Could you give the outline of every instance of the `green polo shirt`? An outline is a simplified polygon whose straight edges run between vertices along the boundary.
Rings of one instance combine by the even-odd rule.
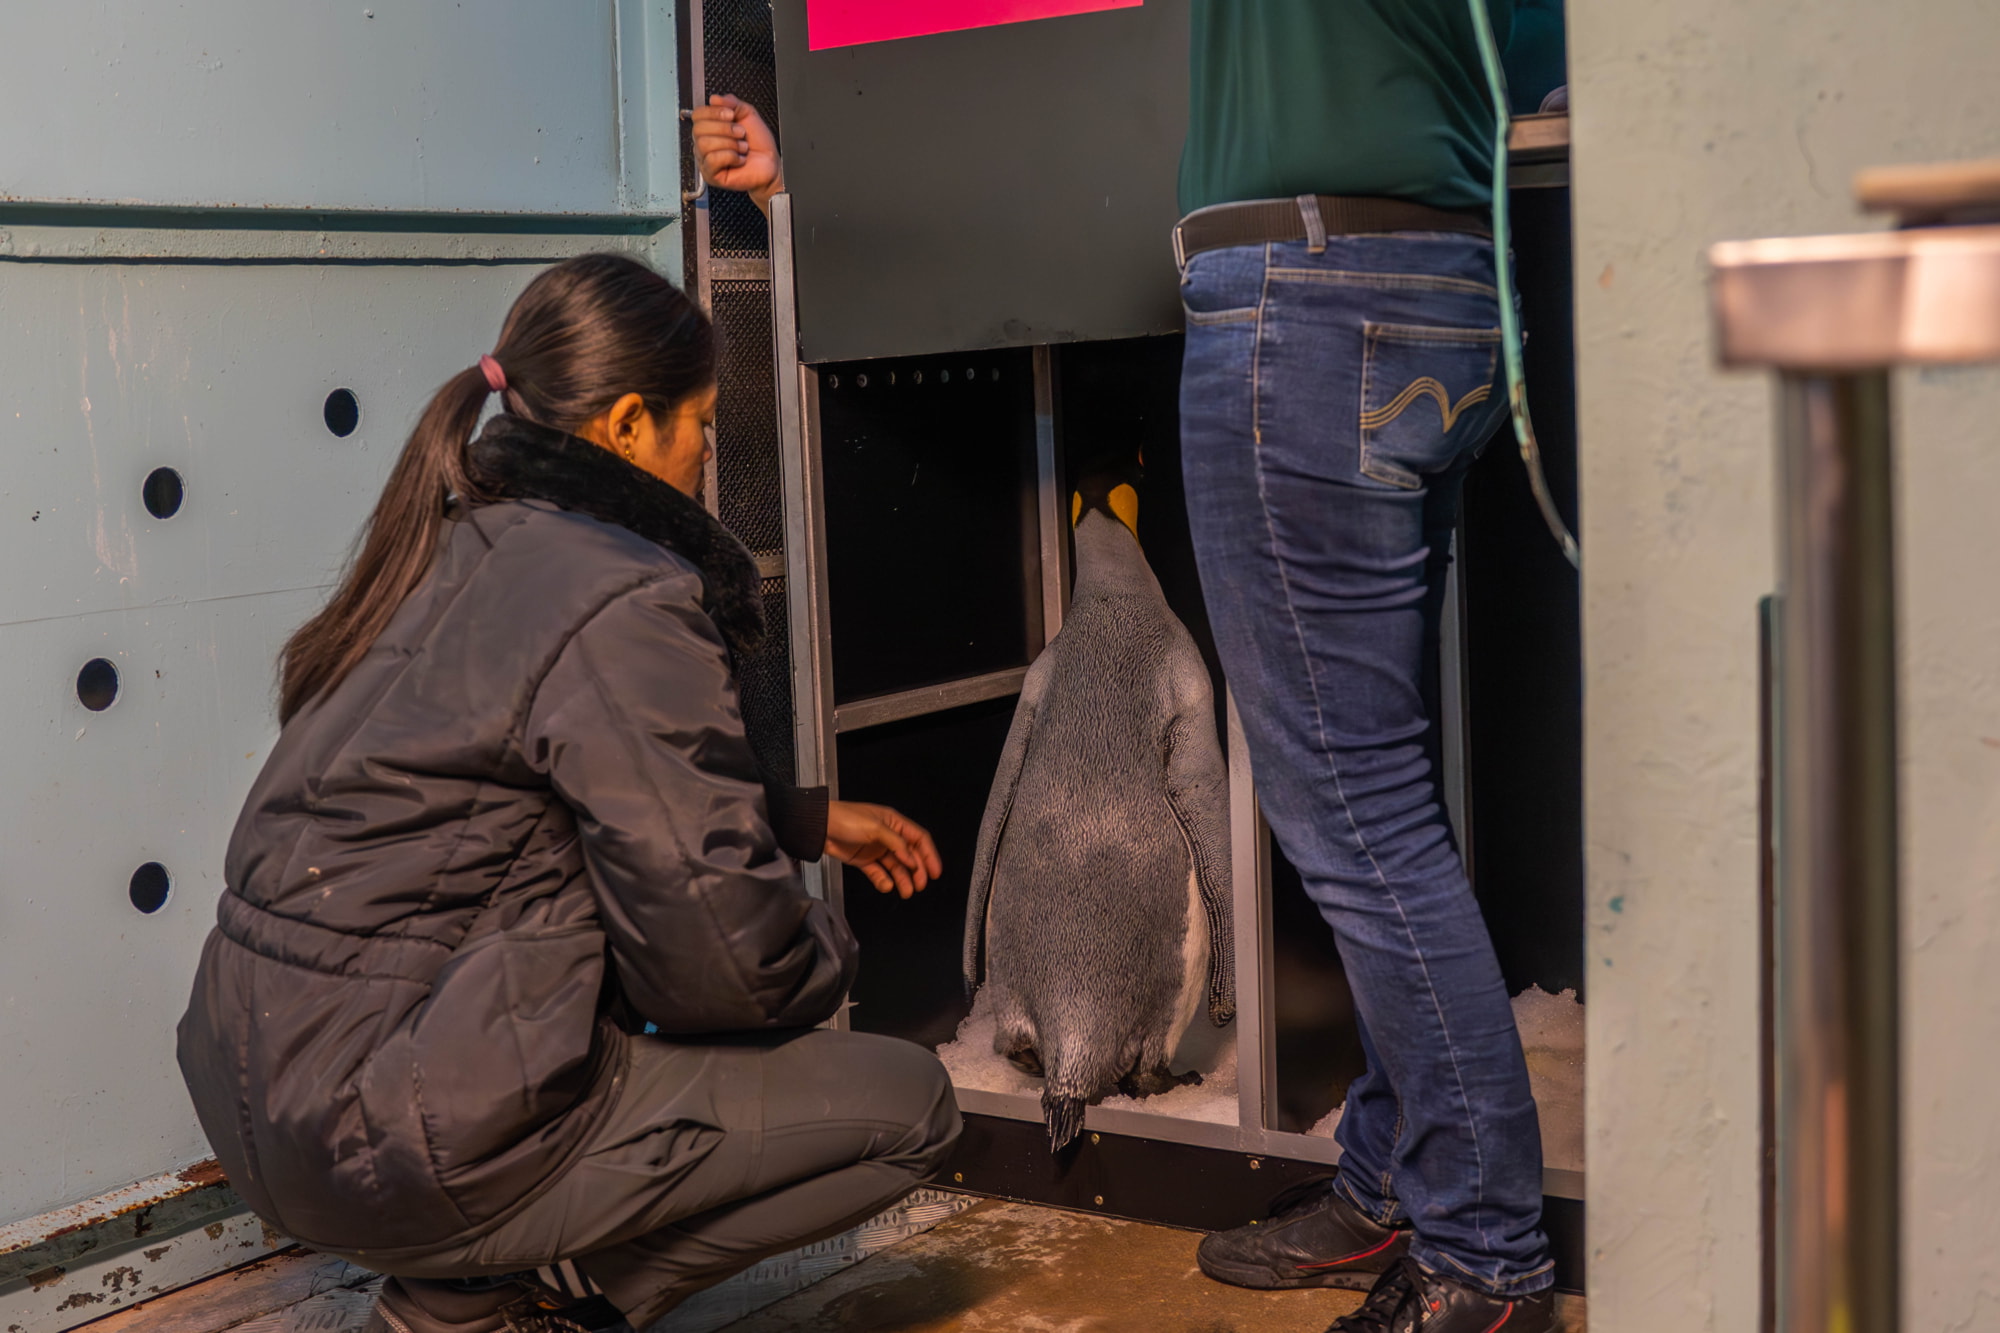
[[[1457,210],[1489,206],[1494,120],[1467,0],[1193,0],[1189,126],[1180,171],[1180,205],[1183,213],[1217,203],[1317,194],[1389,196]],[[1516,0],[1486,0],[1500,48],[1507,46]]]

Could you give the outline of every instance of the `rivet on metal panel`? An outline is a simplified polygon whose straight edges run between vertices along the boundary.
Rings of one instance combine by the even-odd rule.
[[[1096,1206],[1103,1206],[1105,1202],[1104,1196],[1100,1195],[1096,1195],[1094,1198],[1094,1202]]]
[[[856,385],[860,388],[866,388],[868,385],[868,376],[864,373],[856,375]]]
[[[1093,1132],[1090,1137],[1090,1140],[1093,1145],[1097,1145],[1101,1142],[1101,1138],[1100,1134]]]
[[[962,1172],[955,1172],[953,1176],[954,1182],[959,1183],[963,1183],[964,1177]]]
[[[1257,1170],[1261,1169],[1261,1159],[1255,1158],[1250,1158],[1248,1164],[1250,1170]]]

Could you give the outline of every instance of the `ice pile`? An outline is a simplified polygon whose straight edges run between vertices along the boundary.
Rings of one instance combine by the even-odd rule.
[[[1582,1172],[1584,1168],[1584,1008],[1571,989],[1552,995],[1534,986],[1512,1000],[1540,1116],[1545,1166]],[[1141,1100],[1114,1094],[1100,1104],[1107,1107],[1219,1124],[1238,1124],[1237,1058],[1233,1027],[1218,1032],[1199,1018],[1191,1027],[1172,1068],[1201,1070],[1204,1082]],[[1028,1077],[992,1050],[996,1024],[982,992],[952,1041],[937,1050],[956,1087],[1039,1098],[1043,1080]],[[1336,1107],[1307,1132],[1314,1137],[1331,1138],[1344,1108]]]
[[[1545,1167],[1578,1171],[1584,1170],[1584,1007],[1571,989],[1552,996],[1534,985],[1512,1000],[1540,1118]]]

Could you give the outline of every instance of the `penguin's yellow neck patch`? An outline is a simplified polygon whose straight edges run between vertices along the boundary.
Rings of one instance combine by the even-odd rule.
[[[1138,499],[1135,488],[1129,484],[1120,484],[1111,490],[1106,500],[1111,513],[1137,538]],[[1072,492],[1072,527],[1080,523],[1084,510],[1084,499],[1081,492]]]
[[[1108,502],[1113,512],[1126,527],[1137,537],[1138,500],[1135,489],[1130,484],[1121,484],[1113,489],[1108,498]]]

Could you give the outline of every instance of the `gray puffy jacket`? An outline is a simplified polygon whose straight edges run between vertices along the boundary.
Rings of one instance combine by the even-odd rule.
[[[824,840],[824,801],[777,784],[768,796],[743,728],[731,662],[763,632],[755,567],[747,552],[694,502],[593,444],[502,416],[471,446],[474,474],[489,493],[521,497],[461,512],[448,526],[432,569],[358,667],[288,722],[249,797],[227,850],[226,886],[179,1033],[179,1060],[206,1134],[233,1184],[262,1217],[303,1242],[389,1260],[474,1235],[503,1218],[564,1168],[621,1087],[628,1026],[642,1018],[675,1035],[811,1026],[834,1012],[854,979],[855,945],[841,921],[803,891],[793,854],[816,855]]]

